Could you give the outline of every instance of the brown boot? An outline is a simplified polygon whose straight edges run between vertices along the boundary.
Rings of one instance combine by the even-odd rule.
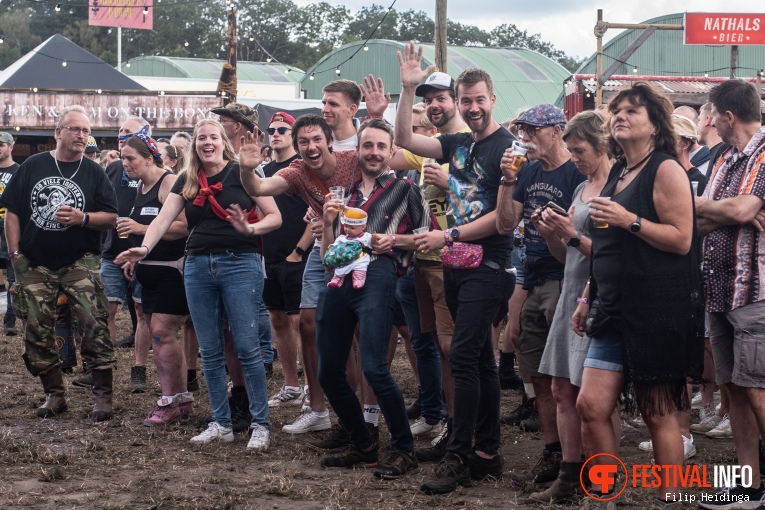
[[[63,376],[60,367],[56,366],[40,376],[41,381],[46,395],[46,400],[44,404],[36,410],[36,415],[41,418],[49,418],[67,411],[68,407],[65,401],[65,390]]]
[[[529,498],[530,502],[547,503],[564,503],[578,500],[582,492],[581,489],[579,476],[583,464],[580,462],[561,462],[561,465],[558,477],[549,488],[544,491],[532,493]]]
[[[94,408],[90,416],[93,421],[99,422],[111,419],[113,411],[112,406],[113,369],[92,369],[93,379],[93,394],[95,398]]]

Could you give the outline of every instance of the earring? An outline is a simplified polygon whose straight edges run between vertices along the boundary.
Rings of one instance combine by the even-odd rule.
[[[656,132],[654,130],[651,134],[651,137],[655,137],[656,136]]]

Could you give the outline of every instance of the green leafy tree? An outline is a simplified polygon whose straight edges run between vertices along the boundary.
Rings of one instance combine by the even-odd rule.
[[[0,15],[0,34],[2,34],[4,42],[0,46],[0,70],[10,65],[41,42],[41,38],[33,33],[30,26],[30,19],[26,10],[22,8],[17,8]]]

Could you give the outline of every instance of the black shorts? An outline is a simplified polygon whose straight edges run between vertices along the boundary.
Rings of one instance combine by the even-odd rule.
[[[265,264],[265,275],[263,293],[263,300],[268,310],[284,311],[289,315],[300,313],[303,273],[305,268],[305,261],[297,262],[284,262]]]
[[[136,265],[135,277],[142,286],[141,302],[144,313],[158,313],[172,315],[188,315],[189,311],[182,274],[174,267],[143,264]]]

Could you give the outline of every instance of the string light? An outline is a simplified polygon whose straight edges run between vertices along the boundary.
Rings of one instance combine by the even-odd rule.
[[[249,41],[252,42],[254,41],[254,36],[252,35],[249,36]]]
[[[36,92],[34,93],[38,92],[38,88],[36,87],[35,86],[32,90],[34,91],[32,92]]]
[[[102,94],[102,89],[97,89],[97,94]]]
[[[61,10],[61,4],[56,4],[55,9],[54,7],[55,12],[60,12]]]
[[[20,127],[18,126],[16,126],[15,129],[16,131],[20,131]]]
[[[61,65],[63,66],[61,67],[66,67],[67,65],[67,64],[66,60],[63,60]]]
[[[339,75],[341,74],[341,71],[339,66],[338,66],[335,71],[336,74]]]
[[[316,73],[313,73],[311,74],[309,79],[312,80],[316,79],[315,78],[315,75],[314,74]]]
[[[143,11],[143,16],[148,15],[149,9],[149,7],[148,6],[144,6]]]
[[[184,41],[184,46],[187,47],[189,46],[189,42],[188,41]]]
[[[0,44],[3,44],[4,43],[4,39],[2,35],[0,35]]]
[[[270,63],[272,60],[272,59],[269,55],[266,60],[266,61]]]
[[[705,78],[708,78],[709,76],[708,72],[705,72],[704,75]]]
[[[285,74],[289,74],[290,70],[288,67],[285,71]]]
[[[363,50],[366,51],[370,50],[369,49],[367,44],[364,44]]]
[[[635,75],[638,71],[637,67],[633,67],[633,73],[635,73]]]
[[[127,62],[126,65],[127,68],[131,67],[131,63],[129,62]]]

